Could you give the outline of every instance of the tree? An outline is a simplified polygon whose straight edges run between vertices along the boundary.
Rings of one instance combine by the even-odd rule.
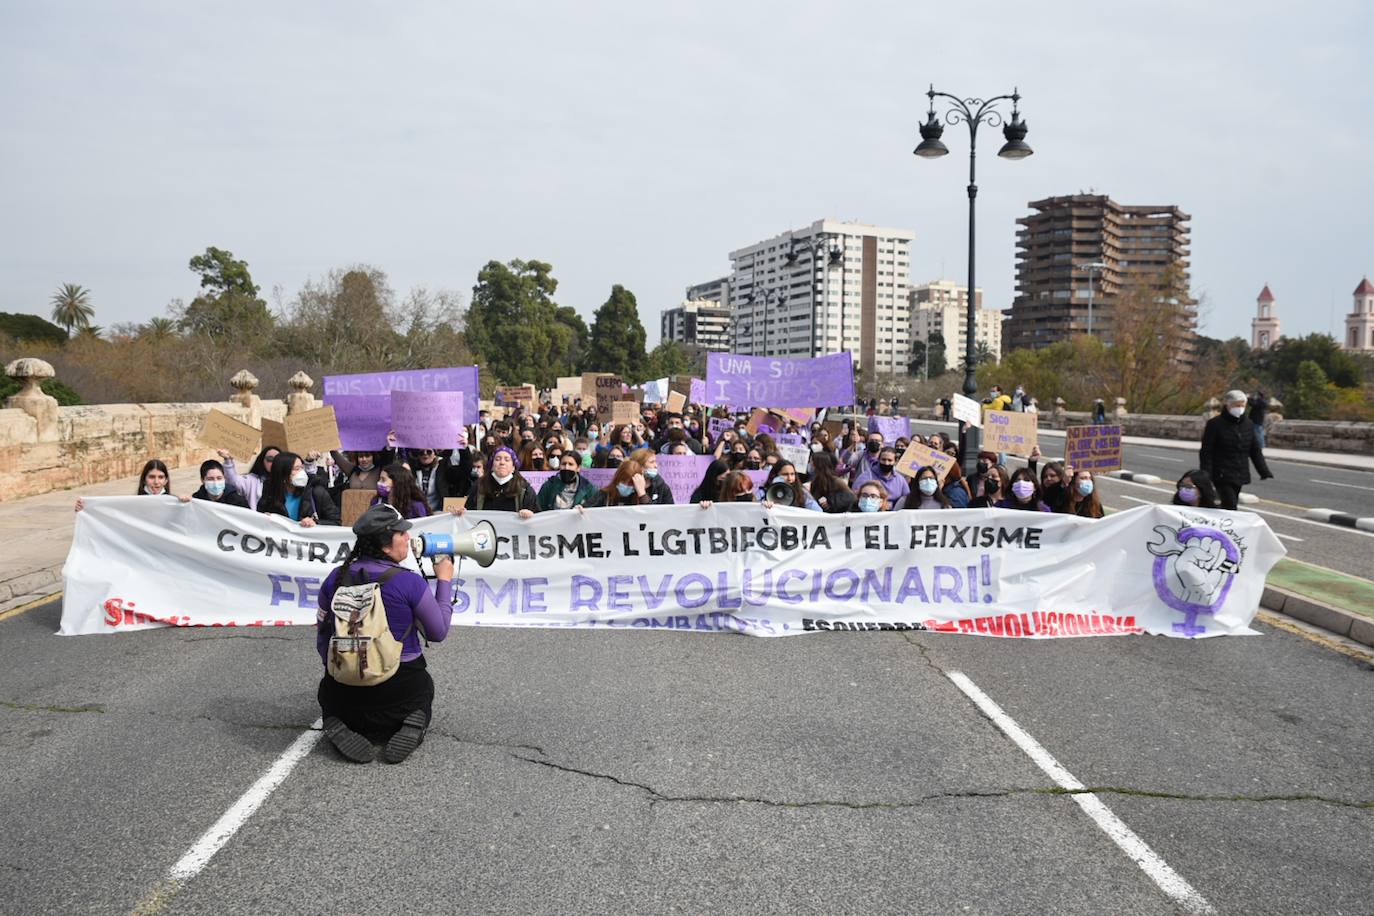
[[[567,360],[576,349],[577,328],[559,319],[560,310],[552,298],[557,286],[549,263],[516,259],[506,264],[490,260],[479,272],[466,322],[465,336],[467,344],[497,380],[509,384],[532,383],[542,388],[553,388],[560,370],[568,368]]]
[[[246,262],[234,259],[231,252],[209,247],[204,254],[192,257],[189,262],[189,268],[200,275],[202,292],[179,312],[178,321],[180,328],[190,334],[216,338],[245,337],[253,341],[270,336],[274,323],[266,302],[258,297],[258,286],[253,283]]]
[[[51,298],[53,321],[63,327],[69,337],[74,329],[82,329],[88,326],[95,312],[90,304],[91,292],[77,284],[64,283]]]
[[[60,406],[70,406],[81,405],[83,402],[79,395],[61,380],[53,378],[43,380],[40,387],[43,393],[56,399]],[[18,394],[22,387],[22,383],[18,380],[0,376],[0,404],[4,403],[5,399]]]
[[[913,339],[910,357],[908,364],[908,376],[917,377],[921,376],[926,364],[928,349],[927,343],[920,339]]]
[[[571,306],[556,306],[555,311],[555,348],[559,352],[558,363],[558,374],[566,376],[580,374],[589,343],[589,330],[584,320]]]
[[[670,339],[661,341],[648,355],[644,370],[643,381],[653,380],[676,375],[690,374],[692,370],[692,361],[686,349],[678,342]]]
[[[173,319],[159,316],[151,319],[139,329],[140,335],[149,337],[154,340],[164,340],[175,335],[177,325]]]
[[[1332,385],[1320,365],[1315,360],[1306,360],[1298,365],[1296,372],[1296,381],[1288,390],[1284,402],[1286,415],[1296,419],[1325,419],[1334,405],[1336,397],[1336,386]]]
[[[1361,383],[1361,367],[1351,354],[1341,349],[1338,343],[1330,335],[1314,333],[1302,338],[1282,338],[1272,349],[1257,357],[1264,372],[1275,387],[1283,389],[1298,382],[1298,371],[1303,362],[1314,361],[1329,381],[1341,388],[1358,387]]]
[[[610,296],[594,314],[586,360],[589,371],[612,372],[626,379],[642,378],[647,356],[645,352],[646,332],[639,318],[634,294],[617,284],[612,287]]]
[[[946,345],[942,333],[937,331],[929,334],[927,345],[928,377],[933,379],[947,372],[946,353]]]
[[[62,328],[38,316],[29,314],[13,314],[0,312],[0,334],[4,334],[18,342],[31,343],[47,343],[59,345],[66,341],[70,335]]]
[[[209,290],[214,296],[234,292],[252,300],[258,296],[259,288],[253,282],[246,262],[234,258],[231,252],[210,246],[203,255],[193,256],[189,262],[189,269],[201,275],[201,288]]]

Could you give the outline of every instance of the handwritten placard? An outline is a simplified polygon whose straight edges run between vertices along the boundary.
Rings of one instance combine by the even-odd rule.
[[[984,450],[1011,454],[1025,457],[1030,455],[1031,451],[1037,444],[1037,415],[1014,411],[999,411],[989,410],[984,412]]]
[[[376,451],[385,447],[388,435],[392,429],[391,410],[391,394],[377,395],[355,395],[337,398],[332,404],[342,448],[355,451]]]
[[[342,447],[334,409],[331,405],[320,408],[286,416],[284,427],[289,450],[302,455],[313,451],[323,454]]]
[[[254,459],[261,447],[262,435],[260,431],[218,410],[213,409],[208,412],[198,437],[200,441],[210,448],[226,451],[237,459]]]
[[[791,462],[795,467],[798,473],[808,474],[811,454],[809,445],[805,437],[799,435],[785,434],[780,434],[775,437],[775,441],[780,459]]]
[[[416,392],[392,391],[391,415],[392,425],[398,446],[408,448],[452,448],[463,429],[464,396],[462,392]]]
[[[528,407],[532,407],[536,400],[536,391],[533,385],[521,385],[517,386],[503,386],[495,389],[494,400],[495,404],[508,405],[522,404]]]
[[[275,447],[279,449],[286,449],[288,442],[285,426],[283,423],[264,417],[262,421],[261,439],[263,447]]]
[[[666,405],[669,412],[674,413],[681,413],[685,408],[687,401],[687,396],[679,392],[674,391],[668,393]]]
[[[465,507],[467,496],[458,496],[456,497],[444,497],[442,508],[444,512],[454,512]]]
[[[624,385],[620,376],[612,375],[598,375],[594,381],[594,398],[597,408],[597,413],[602,422],[613,422],[613,415],[614,405],[619,402]]]
[[[351,527],[370,506],[378,493],[373,489],[346,489],[342,491],[341,510],[341,524],[346,527]]]
[[[1120,469],[1123,465],[1121,430],[1121,425],[1067,426],[1064,462],[1077,470],[1089,470],[1095,472],[1103,472]]]
[[[944,481],[950,467],[956,463],[956,459],[940,451],[917,442],[911,442],[895,464],[895,470],[907,477],[914,477],[921,468],[929,466],[935,468],[940,481]]]
[[[611,419],[613,424],[632,424],[640,418],[640,405],[634,401],[618,401],[611,404]]]
[[[974,427],[982,427],[982,405],[977,401],[955,392],[952,397],[952,415],[954,419]]]
[[[908,417],[896,416],[880,416],[876,415],[868,418],[868,431],[882,433],[884,444],[892,445],[899,438],[910,438],[910,423]]]

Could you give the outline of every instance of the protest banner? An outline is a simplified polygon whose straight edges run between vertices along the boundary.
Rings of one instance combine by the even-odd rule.
[[[613,422],[612,417],[615,403],[619,402],[622,394],[623,382],[618,376],[611,374],[597,375],[594,381],[594,395],[593,400],[596,405],[597,415],[602,423]]]
[[[688,401],[693,404],[705,404],[707,401],[705,380],[693,377],[689,380]]]
[[[1064,463],[1078,470],[1089,470],[1097,473],[1120,469],[1123,465],[1121,430],[1121,425],[1067,426]]]
[[[977,401],[955,392],[952,397],[952,415],[955,420],[976,427],[982,427],[982,405]]]
[[[923,467],[934,467],[942,484],[949,470],[956,462],[955,458],[913,440],[898,459],[895,470],[905,476],[911,478]]]
[[[667,397],[666,406],[667,410],[672,413],[681,413],[685,408],[687,401],[687,396],[679,392],[670,392]]]
[[[324,376],[324,403],[338,407],[341,400],[347,397],[368,396],[388,398],[392,390],[420,391],[460,391],[464,393],[464,414],[472,418],[478,416],[479,376],[478,366],[462,366],[333,376]],[[341,410],[338,415],[342,435],[344,432],[344,421]],[[379,448],[378,444],[358,448]]]
[[[792,359],[747,356],[725,353],[708,353],[707,359],[706,396],[710,403],[741,409],[766,404],[782,407],[819,407],[854,403],[852,355],[847,351],[820,357]]]
[[[299,455],[304,455],[313,452],[325,454],[331,451],[341,449],[342,445],[333,406],[324,407],[287,416],[284,425],[285,434],[289,450]]]
[[[465,563],[453,590],[453,622],[460,625],[728,632],[778,636],[838,630],[925,630],[1024,638],[1141,633],[1190,638],[1249,633],[1268,572],[1286,552],[1260,515],[1157,504],[1136,507],[1096,520],[1065,514],[986,509],[827,514],[800,509],[716,502],[709,510],[690,505],[541,512],[517,524],[508,512],[479,512],[414,519],[412,533],[460,534],[482,519],[494,524],[498,537],[497,560],[485,570]],[[314,626],[320,583],[349,553],[354,535],[342,525],[302,528],[288,519],[200,500],[187,503],[142,497],[86,497],[65,566],[60,634],[113,633],[158,626]]]
[[[788,434],[779,434],[774,437],[780,459],[791,462],[799,474],[809,474],[809,469],[811,454],[809,443],[804,436]]]
[[[209,448],[226,451],[235,458],[252,462],[261,449],[262,435],[261,431],[218,410],[212,408],[207,414],[198,437],[199,441]]]
[[[899,438],[910,438],[910,423],[908,417],[896,416],[883,416],[875,415],[868,418],[867,432],[880,432],[883,436],[884,445],[891,445]]]
[[[537,395],[534,385],[527,384],[515,386],[500,386],[495,389],[493,400],[495,404],[506,406],[514,406],[521,403],[528,409],[532,409],[537,399]]]
[[[392,430],[391,409],[391,394],[377,395],[345,396],[336,398],[330,406],[334,408],[337,427],[343,449],[359,451],[374,451],[386,447],[387,437]]]
[[[261,421],[262,428],[261,437],[263,447],[275,447],[281,450],[287,449],[287,439],[285,425],[281,422],[264,417]]]
[[[436,449],[453,448],[463,427],[464,392],[433,391],[417,392],[397,390],[391,393],[391,416],[397,446],[403,448],[431,448]]]
[[[640,405],[636,401],[622,400],[611,404],[611,423],[618,424],[633,423],[640,419]]]
[[[985,451],[1004,453],[1026,457],[1037,444],[1037,415],[1032,413],[986,410],[982,421],[984,425],[983,447]]]
[[[370,506],[372,502],[377,496],[377,491],[373,489],[344,489],[341,493],[341,525],[349,529]]]

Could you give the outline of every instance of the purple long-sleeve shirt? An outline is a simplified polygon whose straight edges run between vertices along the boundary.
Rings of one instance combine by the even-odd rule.
[[[419,630],[410,628],[415,621],[430,642],[440,642],[446,637],[451,621],[452,582],[440,580],[433,594],[423,576],[405,568],[382,585],[381,591],[389,629],[398,641],[404,636],[401,661],[409,661],[420,657],[423,651]],[[341,569],[335,568],[320,587],[318,605],[323,616],[317,623],[317,648],[322,660],[326,660],[330,639],[336,634],[331,608]],[[354,577],[364,570],[369,581],[376,581],[384,572],[398,566],[391,561],[364,557],[353,564]]]

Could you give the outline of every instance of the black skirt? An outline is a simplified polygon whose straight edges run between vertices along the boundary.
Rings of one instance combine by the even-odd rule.
[[[422,655],[416,659],[401,662],[395,674],[387,680],[375,686],[355,686],[342,684],[326,673],[321,680],[318,691],[318,700],[324,717],[335,716],[355,731],[372,736],[388,736],[399,728],[408,714],[416,710],[424,710],[427,720],[432,718],[432,704],[434,696],[434,683],[428,672],[426,658]]]

